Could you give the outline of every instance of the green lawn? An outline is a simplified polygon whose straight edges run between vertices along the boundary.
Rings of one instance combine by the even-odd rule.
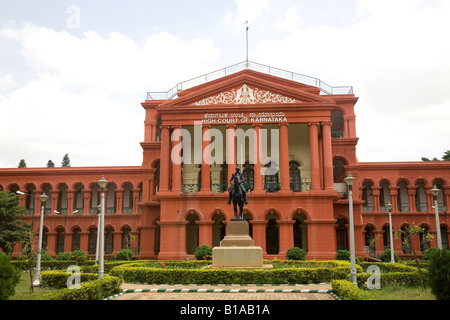
[[[366,290],[377,300],[436,300],[435,296],[431,292],[431,288],[426,288],[425,292],[419,287],[392,286],[387,286],[378,290],[374,289],[375,290]]]
[[[27,272],[21,272],[21,277],[19,282],[15,288],[15,295],[10,297],[9,296],[9,300],[32,300],[42,295],[52,292],[54,289],[49,288],[35,287],[34,289],[34,293],[30,293],[30,286],[31,282],[30,280],[29,273]]]

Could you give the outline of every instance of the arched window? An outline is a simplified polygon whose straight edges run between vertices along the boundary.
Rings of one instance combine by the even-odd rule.
[[[306,219],[304,215],[300,213],[296,213],[293,218],[295,222],[293,226],[294,247],[298,247],[306,251],[307,251],[308,248],[307,243],[308,236],[307,235],[307,226],[305,223]]]
[[[389,225],[384,225],[382,229],[383,231],[383,243],[384,249],[390,248],[390,230]]]
[[[188,254],[194,254],[199,244],[199,229],[197,224],[196,223],[199,219],[197,215],[195,214],[190,214],[187,218],[188,223],[186,226],[186,249]]]
[[[75,186],[74,205],[74,210],[78,210],[78,214],[80,214],[84,213],[84,195],[83,191],[84,187],[81,183],[79,183]]]
[[[428,211],[427,198],[425,190],[425,186],[423,181],[417,181],[416,186],[415,201],[416,211],[421,212],[426,212]]]
[[[279,225],[276,223],[279,218],[276,214],[272,213],[268,215],[267,214],[266,220],[268,220],[268,223],[266,225],[266,252],[269,254],[278,254],[279,252]]]
[[[64,252],[65,235],[65,231],[64,227],[60,226],[57,229],[56,253],[58,254],[59,253]]]
[[[373,199],[372,186],[370,182],[368,181],[364,181],[363,184],[362,200],[364,201],[363,207],[362,207],[364,212],[373,212],[374,207],[373,206]]]
[[[334,109],[331,114],[331,121],[332,125],[331,126],[331,130],[332,138],[343,138],[345,135],[344,125],[344,121],[342,112],[338,109]]]
[[[128,249],[131,241],[131,231],[130,227],[127,226],[122,229],[122,243],[121,248],[124,249]]]
[[[290,189],[294,191],[295,192],[300,192],[301,190],[301,176],[299,168],[299,163],[295,161],[291,161],[289,164],[289,171],[290,185]]]
[[[80,249],[80,235],[81,229],[78,227],[77,227],[73,229],[72,240],[72,251]]]
[[[114,241],[113,228],[110,226],[109,225],[106,229],[105,242],[105,253],[107,254],[111,254],[113,251]]]
[[[248,190],[253,190],[254,188],[254,165],[247,162],[248,163],[245,163],[243,171],[243,175],[245,179],[245,188]]]
[[[344,218],[338,218],[336,223],[337,225],[336,232],[337,250],[348,250],[348,234],[347,230],[346,221]]]
[[[122,210],[123,213],[129,214],[133,213],[133,196],[132,185],[129,183],[128,183],[124,185],[123,199]]]
[[[365,246],[368,247],[369,251],[369,255],[373,255],[375,252],[374,234],[372,226],[366,226],[365,230]]]
[[[391,203],[390,198],[389,186],[388,182],[384,181],[383,181],[381,182],[380,183],[380,191],[379,200],[380,210],[384,212],[388,212],[389,211],[385,208],[386,204]]]
[[[106,205],[106,210],[105,212],[109,214],[113,214],[117,212],[116,209],[117,202],[116,191],[117,186],[113,183],[109,183],[107,187],[107,192],[105,196],[107,198],[105,199]]]
[[[403,212],[408,212],[410,208],[409,207],[409,200],[406,183],[403,181],[399,181],[397,185],[399,187],[398,192],[398,211]]]
[[[429,233],[429,229],[427,225],[423,225],[421,226],[425,232],[419,233],[420,243],[421,253],[425,252],[425,250],[429,248],[429,242],[425,241],[424,242],[424,237]]]
[[[58,211],[62,214],[67,214],[68,200],[67,193],[68,187],[66,184],[62,184],[59,188],[58,200],[57,207],[57,211]]]
[[[264,187],[264,189],[268,192],[277,192],[280,190],[280,186],[278,177],[278,173],[277,166],[274,162],[270,161],[269,163],[265,165]]]
[[[88,253],[91,254],[96,254],[97,236],[97,228],[94,226],[93,226],[89,229],[88,246]]]
[[[211,218],[214,222],[212,233],[213,240],[213,247],[218,246],[220,246],[220,242],[225,236],[226,235],[225,226],[223,222],[226,220],[223,214],[219,213],[221,214],[216,214]]]

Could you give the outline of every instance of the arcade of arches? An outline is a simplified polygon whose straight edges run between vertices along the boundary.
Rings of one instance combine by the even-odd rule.
[[[97,182],[102,175],[110,182],[105,189],[105,250],[108,258],[123,248],[132,248],[137,258],[178,259],[192,259],[198,245],[218,246],[226,234],[227,223],[234,215],[232,206],[227,205],[229,179],[238,166],[244,175],[249,204],[245,206],[244,219],[248,221],[250,233],[257,246],[262,246],[264,258],[285,258],[287,249],[296,246],[308,251],[308,259],[333,259],[337,250],[349,248],[349,225],[347,189],[344,179],[350,172],[357,179],[353,187],[356,255],[361,256],[381,252],[390,245],[387,203],[391,203],[393,229],[398,230],[413,222],[435,236],[431,243],[416,243],[418,253],[437,246],[434,200],[431,190],[435,185],[440,191],[437,198],[442,246],[449,248],[448,226],[445,213],[450,199],[450,164],[427,162],[394,163],[358,162],[356,155],[357,141],[354,107],[358,99],[352,94],[322,95],[319,88],[247,69],[180,92],[174,100],[146,100],[141,104],[145,112],[142,165],[123,167],[16,168],[0,169],[0,191],[21,192],[20,201],[28,212],[21,218],[33,224],[36,235],[39,227],[40,205],[39,195],[45,192],[49,197],[45,204],[44,231],[44,246],[50,255],[81,249],[93,257],[96,251],[100,190]],[[399,239],[394,239],[396,253],[403,258],[412,254],[402,250]],[[175,161],[173,154],[181,155],[182,162]],[[176,135],[181,129],[183,136]]]

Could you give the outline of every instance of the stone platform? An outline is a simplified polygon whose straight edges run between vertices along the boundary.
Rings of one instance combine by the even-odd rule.
[[[262,252],[262,248],[258,246],[255,246],[255,242],[249,235],[249,226],[247,220],[232,220],[227,223],[227,234],[220,243],[220,247],[214,247],[212,251],[212,268],[236,268],[243,269],[266,268],[271,268],[272,266],[263,264]]]

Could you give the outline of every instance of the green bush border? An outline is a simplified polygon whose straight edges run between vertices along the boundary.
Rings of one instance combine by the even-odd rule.
[[[335,295],[337,295],[340,299],[345,300],[373,300],[373,297],[367,292],[361,289],[360,289],[351,282],[346,280],[334,280],[330,283],[332,284],[332,289]]]
[[[117,277],[108,276],[104,276],[103,278],[92,281],[87,282],[83,282],[80,284],[81,288],[79,289],[71,289],[67,288],[56,290],[48,294],[42,296],[37,300],[102,300],[110,296],[120,293],[121,291],[120,284],[121,286],[121,279]]]
[[[300,268],[294,267],[266,270],[268,269],[213,269],[209,268],[197,269],[177,269],[151,268],[143,266],[141,262],[114,267],[109,274],[115,276],[122,278],[125,282],[134,283],[169,284],[295,284],[302,283],[307,284],[316,283],[329,282],[333,279],[345,279],[349,272],[349,267],[337,267],[327,268],[323,267],[307,268]],[[357,266],[358,271],[362,273],[362,268]]]
[[[74,274],[73,273],[69,273],[62,271],[46,271],[41,274],[41,284],[43,287],[54,288],[58,289],[67,287],[67,279]],[[98,274],[94,273],[80,273],[80,281],[83,282],[93,281],[98,279]]]

